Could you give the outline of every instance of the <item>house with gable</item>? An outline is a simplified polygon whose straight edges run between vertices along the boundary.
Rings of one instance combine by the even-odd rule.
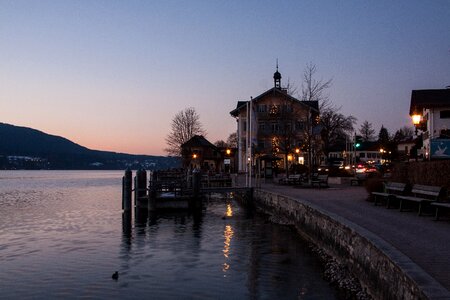
[[[190,139],[181,145],[182,153],[182,161],[183,167],[190,170],[195,169],[201,170],[205,172],[220,172],[223,162],[223,156],[220,150],[215,145],[210,142],[204,137],[200,135],[195,135]]]
[[[422,149],[425,159],[450,159],[450,88],[445,89],[413,90],[411,95],[410,112],[416,127],[416,132],[421,131],[423,143]]]
[[[317,135],[317,127],[319,112],[318,101],[302,101],[288,94],[287,89],[281,86],[281,74],[277,68],[273,76],[275,86],[249,101],[238,101],[235,109],[229,113],[237,120],[237,132],[238,142],[237,165],[240,172],[251,170],[266,177],[272,177],[272,172],[278,169],[283,169],[293,164],[304,164],[308,166],[312,166],[320,164],[316,160],[320,142],[320,133]]]

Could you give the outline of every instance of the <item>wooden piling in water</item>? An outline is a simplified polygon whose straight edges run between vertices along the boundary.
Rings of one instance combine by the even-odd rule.
[[[122,209],[126,211],[127,211],[131,210],[132,204],[132,171],[129,169],[127,169],[122,179]]]
[[[157,171],[153,171],[151,174],[149,191],[148,210],[150,212],[155,212],[156,210],[156,192],[157,186],[156,188],[157,178]]]
[[[195,199],[199,197],[200,196],[201,182],[201,173],[197,171],[196,173],[195,170],[192,174],[193,195],[193,196]]]
[[[134,180],[135,185],[134,192],[135,203],[135,207],[145,207],[147,206],[147,202],[145,201],[145,203],[141,203],[142,201],[146,200],[147,197],[147,174],[146,170],[142,169],[139,169],[136,173]]]
[[[189,202],[189,207],[194,210],[196,210],[201,209],[202,205],[201,184],[201,173],[195,170],[192,174],[192,197]]]

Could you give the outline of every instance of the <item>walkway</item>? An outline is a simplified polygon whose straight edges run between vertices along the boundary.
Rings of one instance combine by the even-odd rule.
[[[416,212],[400,212],[396,209],[387,209],[383,206],[374,206],[372,202],[365,201],[368,195],[363,187],[343,185],[332,185],[329,189],[301,188],[270,183],[262,183],[260,188],[276,193],[291,197],[300,201],[314,204],[325,210],[341,216],[354,223],[368,230],[382,238],[408,257],[450,291],[450,221],[446,220],[438,221],[433,221],[433,217],[417,216]]]

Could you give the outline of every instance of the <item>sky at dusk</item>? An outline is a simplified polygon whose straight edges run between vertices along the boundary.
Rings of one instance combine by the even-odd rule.
[[[419,1],[410,0],[394,1],[152,1],[0,1],[0,122],[35,128],[51,134],[63,136],[88,148],[139,154],[164,155],[165,137],[169,132],[172,118],[179,111],[191,106],[196,109],[210,141],[225,140],[236,128],[236,122],[229,114],[239,100],[250,100],[273,86],[273,76],[277,57],[283,85],[287,83],[300,87],[304,68],[310,61],[318,67],[317,79],[333,79],[333,85],[328,92],[331,100],[346,115],[354,115],[358,120],[357,128],[366,120],[372,123],[377,134],[382,124],[392,133],[401,127],[410,124],[408,113],[412,89],[439,89],[450,85],[450,0]]]

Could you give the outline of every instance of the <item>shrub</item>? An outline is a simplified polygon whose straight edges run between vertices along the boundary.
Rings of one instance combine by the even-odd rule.
[[[383,182],[384,182],[382,178],[376,177],[372,177],[374,178],[368,178],[364,185],[364,186],[369,194],[368,199],[369,201],[373,201],[373,197],[371,193],[374,192],[383,192],[384,190],[384,186]]]

